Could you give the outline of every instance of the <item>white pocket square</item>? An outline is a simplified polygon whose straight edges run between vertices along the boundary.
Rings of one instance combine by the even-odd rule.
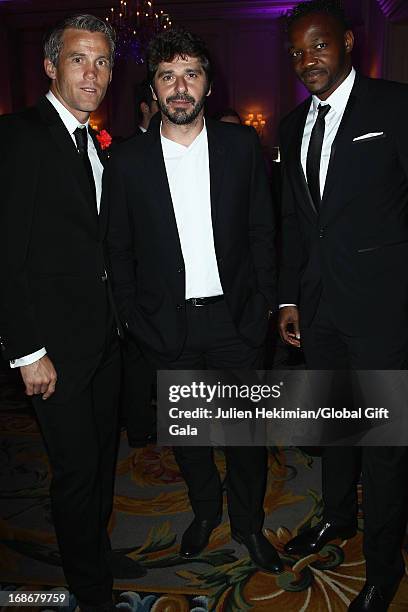
[[[353,142],[369,139],[372,139],[377,137],[384,136],[384,132],[371,132],[373,133],[369,133],[353,138]]]

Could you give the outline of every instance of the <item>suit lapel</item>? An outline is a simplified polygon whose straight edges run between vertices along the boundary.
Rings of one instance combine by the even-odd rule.
[[[206,118],[206,124],[208,141],[210,180],[210,190],[211,208],[213,228],[214,229],[217,215],[217,211],[221,190],[226,157],[226,150],[225,146],[221,141],[217,132],[217,122]]]
[[[104,195],[102,187],[102,189],[98,219],[99,227],[99,233],[102,240],[103,240],[106,233],[106,229],[108,217],[108,210],[107,201]],[[88,133],[92,139],[99,159],[105,171],[108,162],[109,154],[102,149],[96,136],[96,132],[93,128],[88,129]],[[102,179],[102,186],[103,186],[103,177]]]
[[[92,215],[96,218],[96,210],[93,196],[87,175],[83,164],[78,154],[74,143],[57,112],[49,101],[45,98],[41,98],[37,105],[37,108],[42,118],[46,124],[53,141],[59,149],[61,162],[64,167],[71,175],[74,182],[78,185]]]
[[[335,186],[343,183],[343,179],[349,170],[347,150],[352,140],[354,132],[358,131],[358,127],[364,116],[364,106],[363,101],[366,79],[357,74],[356,79],[347,104],[339,127],[332,146],[328,170],[322,199],[321,214],[324,220],[336,214],[338,208],[331,197],[332,194],[344,193],[344,189],[334,190]],[[338,205],[342,205],[344,198],[338,199]]]
[[[322,210],[336,181],[339,177],[339,170],[337,161],[339,158],[338,152],[342,144],[346,141],[350,131],[351,124],[351,115],[356,103],[356,98],[352,93],[350,96],[345,110],[339,127],[331,148],[329,164],[326,178],[322,200]]]
[[[157,120],[148,131],[147,137],[150,141],[145,161],[147,176],[151,172],[151,168],[155,168],[155,198],[163,227],[166,227],[166,234],[173,245],[175,240],[179,247],[179,255],[182,260],[181,247],[167,175],[160,138],[160,124]],[[225,147],[221,141],[217,132],[217,122],[206,119],[209,155],[210,189],[211,208],[213,227],[215,226],[218,202],[220,197],[225,161]]]
[[[177,244],[179,249],[178,257],[181,262],[183,260],[180,242],[174,210],[161,143],[160,130],[160,122],[156,121],[146,134],[148,144],[144,162],[145,164],[145,175],[150,177],[154,168],[154,184],[153,195],[159,222],[159,227],[165,228],[164,239],[171,245]]]
[[[294,131],[294,139],[293,146],[289,145],[289,151],[291,152],[291,156],[289,159],[289,168],[291,169],[294,185],[300,190],[301,194],[299,200],[304,206],[305,210],[309,216],[311,212],[316,216],[318,214],[313,200],[311,196],[301,162],[301,152],[303,136],[306,120],[310,108],[311,98],[309,97],[300,108]]]
[[[101,147],[98,140],[96,136],[96,133],[94,129],[90,128],[88,132],[91,137],[98,155],[98,157],[102,165],[105,167],[107,161],[108,155]]]

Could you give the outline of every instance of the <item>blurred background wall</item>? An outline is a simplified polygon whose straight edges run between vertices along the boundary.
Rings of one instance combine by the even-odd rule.
[[[261,112],[265,123],[261,138],[265,146],[272,147],[276,144],[279,119],[306,96],[303,87],[294,78],[287,53],[283,16],[296,2],[284,0],[192,0],[155,0],[154,10],[164,10],[170,14],[174,24],[186,26],[202,36],[206,41],[213,55],[216,67],[216,76],[211,97],[208,102],[208,111],[212,113],[227,107],[234,107],[245,120],[251,112],[255,116]],[[48,89],[42,66],[42,38],[45,31],[60,18],[75,12],[89,12],[104,18],[120,0],[111,0],[111,5],[101,0],[60,0],[56,6],[55,0],[0,0],[0,114],[15,111],[33,103]],[[357,39],[354,60],[355,67],[368,76],[389,78],[408,83],[408,0],[345,0],[345,6]],[[108,129],[115,137],[127,137],[136,130],[134,96],[136,84],[144,78],[144,64],[137,64],[128,58],[120,58],[115,65],[113,81],[105,101],[92,120],[100,128]]]

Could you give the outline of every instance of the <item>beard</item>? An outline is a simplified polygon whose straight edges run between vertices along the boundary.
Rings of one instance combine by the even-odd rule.
[[[203,107],[205,102],[205,94],[200,100],[196,101],[193,97],[188,94],[179,94],[177,95],[169,96],[166,100],[158,99],[159,108],[164,115],[173,123],[179,125],[186,125],[192,123],[197,118]],[[190,111],[182,107],[179,108],[175,107],[174,110],[170,110],[169,105],[172,102],[176,102],[178,101],[186,102],[184,101],[191,102],[192,108]]]

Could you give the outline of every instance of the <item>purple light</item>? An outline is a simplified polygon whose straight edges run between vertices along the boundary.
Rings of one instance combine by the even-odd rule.
[[[257,16],[262,17],[269,16],[276,18],[284,15],[298,4],[299,0],[283,0],[279,1],[267,0],[256,0],[239,9],[235,12],[241,15],[248,15],[255,17]]]
[[[386,17],[392,20],[397,20],[402,19],[408,17],[408,6],[406,0],[377,0],[378,3]]]

